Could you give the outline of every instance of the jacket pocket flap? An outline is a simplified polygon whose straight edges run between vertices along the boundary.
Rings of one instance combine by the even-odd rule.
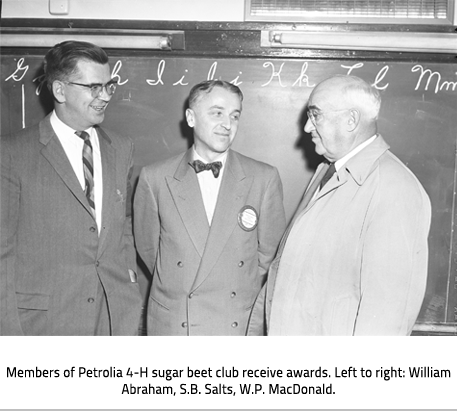
[[[34,294],[16,293],[17,303],[19,309],[42,310],[48,310],[49,304],[49,300],[50,296],[43,294]]]

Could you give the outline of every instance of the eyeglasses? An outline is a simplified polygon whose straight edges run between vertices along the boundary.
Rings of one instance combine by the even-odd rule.
[[[102,96],[104,89],[108,95],[111,96],[113,95],[116,89],[117,85],[116,81],[110,80],[108,83],[104,84],[100,84],[96,83],[92,84],[85,84],[73,82],[65,81],[64,82],[68,84],[73,85],[81,86],[87,88],[89,88],[91,93],[92,97],[96,98]]]
[[[309,120],[316,126],[319,121],[321,121],[322,118],[324,114],[324,112],[320,111],[316,109],[312,109],[307,111],[307,115]],[[338,109],[336,110],[329,110],[325,111],[325,113],[326,113],[346,111],[350,109]]]

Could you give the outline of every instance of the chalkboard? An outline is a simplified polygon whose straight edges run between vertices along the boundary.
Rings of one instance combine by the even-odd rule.
[[[177,56],[131,56],[127,53],[117,55],[110,60],[113,75],[120,84],[108,108],[104,126],[132,138],[135,143],[135,179],[143,166],[184,151],[191,145],[191,133],[185,122],[186,98],[192,85],[206,79],[220,78],[238,84],[245,96],[239,130],[233,149],[278,167],[284,186],[284,202],[288,218],[292,215],[320,159],[314,152],[314,146],[303,128],[306,121],[305,105],[313,86],[330,75],[352,73],[375,85],[381,93],[383,102],[378,128],[393,151],[419,178],[431,198],[433,215],[429,241],[430,245],[429,275],[426,296],[416,328],[437,325],[455,327],[457,320],[457,256],[455,199],[456,177],[457,103],[456,63],[374,61],[294,59],[181,57]],[[52,109],[52,101],[43,83],[42,70],[42,55],[13,53],[1,55],[1,134],[6,134],[38,122]]]

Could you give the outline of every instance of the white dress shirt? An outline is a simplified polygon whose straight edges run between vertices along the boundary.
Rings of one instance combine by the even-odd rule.
[[[227,150],[212,162],[220,161],[222,165],[218,178],[215,178],[211,170],[205,170],[197,174],[197,176],[204,205],[209,225],[211,225],[218,197],[220,186],[225,168],[225,165],[227,157]],[[210,163],[198,154],[194,145],[193,150],[193,156],[194,160],[201,160],[204,164]]]
[[[64,150],[80,184],[83,190],[85,189],[85,182],[82,157],[84,142],[80,137],[75,134],[75,130],[64,123],[58,117],[54,110],[49,120]],[[102,218],[101,214],[102,210],[103,185],[101,155],[98,137],[95,128],[91,127],[85,131],[89,134],[93,150],[94,176],[94,200],[96,216],[96,221],[99,233],[100,233]]]

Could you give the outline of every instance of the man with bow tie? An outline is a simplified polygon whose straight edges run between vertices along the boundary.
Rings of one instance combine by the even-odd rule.
[[[243,95],[238,87],[225,81],[213,80],[197,84],[190,91],[186,120],[194,133],[194,145],[185,153],[146,167],[141,172],[134,202],[134,228],[137,250],[153,276],[148,308],[147,321],[148,335],[245,335],[252,307],[266,278],[267,271],[285,227],[285,217],[282,199],[282,186],[277,169],[264,163],[256,161],[230,149],[237,132],[241,112]]]

